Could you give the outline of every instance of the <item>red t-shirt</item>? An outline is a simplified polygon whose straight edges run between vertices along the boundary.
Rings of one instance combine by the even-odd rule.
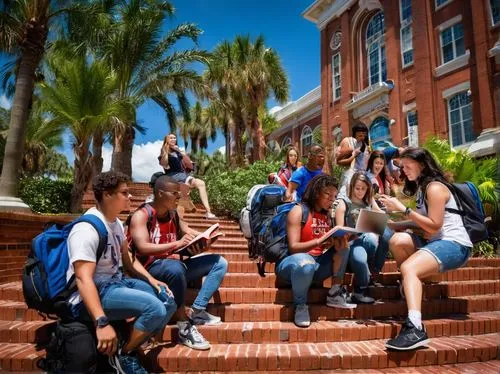
[[[301,242],[305,242],[322,237],[331,228],[329,222],[327,215],[320,213],[314,212],[310,214],[306,223],[302,228],[301,233]],[[310,249],[307,253],[313,256],[318,256],[322,254],[324,249],[320,246]]]

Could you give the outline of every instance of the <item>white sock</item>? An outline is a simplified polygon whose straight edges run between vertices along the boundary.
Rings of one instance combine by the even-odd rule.
[[[421,312],[416,310],[409,310],[408,315],[408,317],[415,327],[421,330],[422,329]]]
[[[182,331],[185,331],[189,326],[189,322],[187,321],[178,321],[177,324],[178,329]]]

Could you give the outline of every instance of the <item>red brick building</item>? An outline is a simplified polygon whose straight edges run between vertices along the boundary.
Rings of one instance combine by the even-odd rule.
[[[414,145],[422,144],[429,134],[435,134],[450,141],[453,146],[467,147],[472,144],[483,130],[498,127],[500,122],[500,0],[317,0],[303,12],[303,16],[317,25],[321,36],[321,107],[322,138],[327,145],[338,139],[336,135],[349,136],[351,125],[359,120],[368,126],[373,145],[383,145],[384,141]]]

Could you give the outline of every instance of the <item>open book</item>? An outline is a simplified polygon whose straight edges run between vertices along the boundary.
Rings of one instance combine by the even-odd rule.
[[[327,234],[334,237],[341,237],[350,234],[359,234],[363,233],[372,232],[379,235],[383,234],[386,227],[389,215],[385,213],[366,209],[361,209],[356,222],[355,228],[347,227],[343,226],[331,229]]]
[[[215,223],[215,224],[211,226],[205,231],[194,238],[191,241],[181,248],[175,251],[175,253],[180,255],[189,257],[198,252],[197,248],[199,248],[202,252],[206,250],[221,236],[224,234],[220,232],[213,233],[219,228],[219,223]]]

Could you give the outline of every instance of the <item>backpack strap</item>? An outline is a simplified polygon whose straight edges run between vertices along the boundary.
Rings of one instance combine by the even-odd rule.
[[[96,265],[98,261],[99,261],[107,246],[108,236],[108,232],[107,228],[100,218],[93,214],[84,214],[74,223],[86,222],[93,226],[97,232],[99,236],[99,241],[98,248],[96,254]]]

